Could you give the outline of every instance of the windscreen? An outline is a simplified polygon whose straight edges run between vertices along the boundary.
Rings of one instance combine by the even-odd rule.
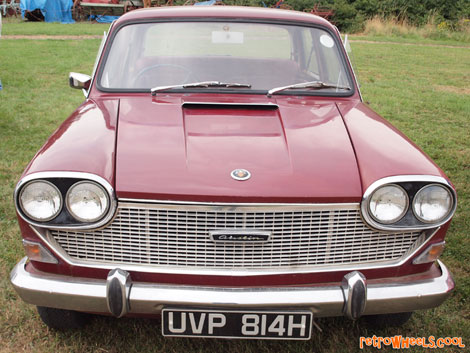
[[[314,81],[319,81],[339,87],[351,87],[351,83],[338,48],[338,44],[327,31],[319,28],[265,23],[211,21],[213,22],[165,22],[132,24],[122,27],[114,37],[99,79],[100,86],[105,89],[132,90],[148,90],[154,87],[185,84],[197,82],[212,81],[249,85],[248,91],[266,91],[276,87]],[[328,88],[327,91],[345,93],[337,88]]]

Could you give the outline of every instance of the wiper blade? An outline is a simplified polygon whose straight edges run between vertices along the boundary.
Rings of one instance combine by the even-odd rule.
[[[156,95],[157,92],[172,89],[178,89],[194,87],[209,87],[209,85],[217,84],[219,82],[215,81],[201,81],[203,82],[199,82],[184,84],[173,85],[165,86],[158,86],[150,89],[152,95]]]
[[[274,94],[275,94],[282,91],[292,89],[317,89],[330,88],[347,90],[351,90],[351,88],[347,86],[343,86],[325,83],[321,81],[313,81],[309,82],[306,82],[279,87],[274,88],[268,91],[267,96],[270,97]]]
[[[150,90],[152,95],[156,95],[157,92],[163,91],[171,89],[197,88],[215,88],[219,87],[226,88],[251,88],[251,84],[237,83],[227,83],[216,81],[203,81],[199,82],[183,84],[167,86],[159,86],[155,87]]]

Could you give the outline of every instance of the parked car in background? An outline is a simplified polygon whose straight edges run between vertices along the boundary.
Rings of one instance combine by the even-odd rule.
[[[405,323],[412,311],[439,306],[454,288],[453,277],[438,258],[444,247],[444,238],[456,206],[456,192],[442,170],[412,142],[364,103],[338,29],[322,18],[294,11],[220,6],[146,9],[129,12],[113,23],[102,44],[92,77],[71,72],[70,86],[84,90],[85,102],[56,130],[26,168],[16,188],[14,196],[26,255],[12,271],[11,282],[23,300],[37,306],[42,320],[52,328],[78,328],[88,320],[87,313],[111,314],[118,318],[128,315],[162,315],[162,335],[175,336],[274,339],[309,339],[314,317],[340,316],[391,325]]]

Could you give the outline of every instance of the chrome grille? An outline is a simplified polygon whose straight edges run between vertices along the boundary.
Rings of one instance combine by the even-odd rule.
[[[233,269],[274,269],[352,264],[397,260],[409,253],[425,239],[417,232],[384,233],[369,229],[361,218],[358,204],[314,205],[285,205],[261,206],[158,204],[120,203],[115,219],[104,229],[93,231],[52,230],[50,234],[71,259],[87,262],[115,264],[146,265],[155,267]],[[225,229],[267,230],[272,233],[269,241],[256,243],[238,242],[214,242],[209,236],[210,231]]]

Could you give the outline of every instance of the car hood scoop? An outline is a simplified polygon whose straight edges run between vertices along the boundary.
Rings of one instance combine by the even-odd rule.
[[[118,197],[142,199],[241,202],[350,202],[360,200],[362,194],[356,161],[346,128],[335,104],[328,102],[307,105],[301,101],[286,101],[282,104],[261,104],[250,102],[208,102],[182,101],[178,99],[157,101],[143,97],[120,100],[116,170],[116,189]],[[243,181],[232,178],[231,172],[236,169],[245,169],[251,173],[251,178]]]
[[[189,109],[189,108],[200,109],[239,109],[262,110],[276,110],[279,108],[277,104],[269,103],[265,103],[241,102],[237,103],[231,102],[225,102],[203,101],[186,101],[182,103],[182,107]]]

